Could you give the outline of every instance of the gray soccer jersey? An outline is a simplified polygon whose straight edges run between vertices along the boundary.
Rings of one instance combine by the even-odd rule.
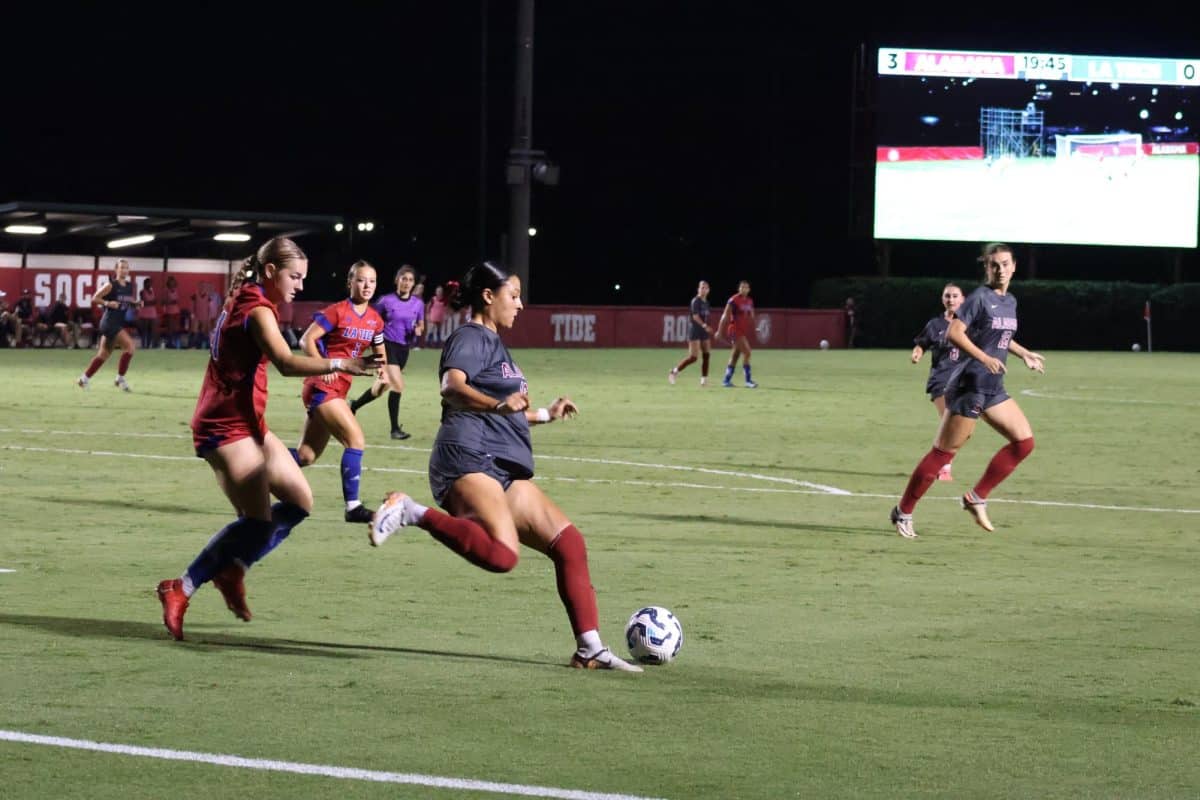
[[[696,323],[695,318],[697,315],[707,323],[710,313],[710,303],[705,299],[697,296],[692,299],[690,306],[690,312],[689,319],[690,325],[688,339],[690,340],[703,341],[709,339],[709,333],[700,325]]]
[[[469,323],[458,327],[444,343],[439,368],[439,379],[451,368],[465,372],[469,385],[499,402],[515,392],[528,393],[528,385],[497,333],[475,323]],[[505,414],[456,410],[443,403],[441,422],[435,445],[453,444],[520,465],[533,474],[533,458],[529,426],[524,413]]]
[[[985,353],[1006,363],[1009,345],[1017,330],[1017,299],[1011,294],[999,294],[985,284],[973,291],[956,311],[956,317],[965,324],[967,337]],[[972,358],[964,358],[950,378],[947,390],[994,393],[1003,392],[1003,373],[993,375],[979,362]]]
[[[929,320],[920,334],[914,338],[914,343],[930,353],[931,365],[925,391],[933,397],[943,395],[948,379],[960,360],[958,349],[945,339],[949,324],[943,315],[937,315]]]
[[[115,281],[112,282],[112,287],[104,299],[108,301],[114,301],[119,304],[117,309],[105,308],[99,325],[102,331],[114,330],[118,331],[125,325],[127,313],[134,298],[135,285],[132,279],[123,285]]]

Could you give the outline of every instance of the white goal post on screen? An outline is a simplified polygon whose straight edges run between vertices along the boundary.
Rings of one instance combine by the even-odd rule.
[[[1090,157],[1102,160],[1112,158],[1136,158],[1142,155],[1142,135],[1134,133],[1121,133],[1117,134],[1081,134],[1055,135],[1057,159],[1081,157]]]

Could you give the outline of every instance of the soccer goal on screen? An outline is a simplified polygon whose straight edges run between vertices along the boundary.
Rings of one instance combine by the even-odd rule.
[[[1141,134],[1122,133],[1118,134],[1096,134],[1056,135],[1056,157],[1060,163],[1069,163],[1077,165],[1093,165],[1096,171],[1111,179],[1130,175],[1131,170],[1138,164],[1143,156],[1142,139]]]

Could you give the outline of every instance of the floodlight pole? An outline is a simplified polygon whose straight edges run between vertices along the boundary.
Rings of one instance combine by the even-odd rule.
[[[534,24],[534,0],[520,0],[517,18],[517,45],[515,79],[513,138],[506,167],[506,181],[510,187],[510,223],[508,241],[507,268],[520,279],[526,302],[531,298],[529,259],[529,231],[531,216],[531,203],[532,165],[535,161],[532,149],[532,111]]]

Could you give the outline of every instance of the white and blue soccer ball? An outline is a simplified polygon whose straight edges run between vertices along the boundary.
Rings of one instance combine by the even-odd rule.
[[[682,626],[678,618],[666,608],[655,606],[647,606],[638,610],[630,617],[625,630],[626,643],[633,659],[644,664],[665,664],[676,658],[682,646],[684,637]]]

